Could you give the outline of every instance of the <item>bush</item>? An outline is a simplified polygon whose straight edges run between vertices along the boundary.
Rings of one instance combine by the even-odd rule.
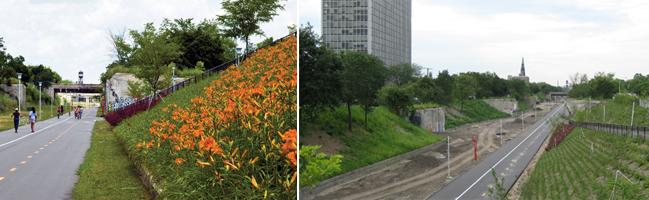
[[[330,156],[323,153],[316,152],[320,149],[320,146],[305,146],[300,147],[300,186],[309,186],[315,184],[328,177],[341,171],[341,164],[343,156],[339,155],[334,155]]]

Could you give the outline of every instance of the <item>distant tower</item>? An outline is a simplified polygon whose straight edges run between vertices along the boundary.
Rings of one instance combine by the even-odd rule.
[[[521,70],[519,76],[522,77],[526,76],[525,69],[524,58],[523,56],[521,66]]]
[[[79,79],[78,84],[83,84],[83,72],[81,71],[79,71],[78,75]]]

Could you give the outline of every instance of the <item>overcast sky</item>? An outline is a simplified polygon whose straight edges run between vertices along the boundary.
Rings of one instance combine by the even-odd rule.
[[[492,71],[502,77],[519,74],[521,57],[525,57],[527,75],[535,82],[543,81],[555,85],[559,80],[563,84],[572,73],[587,73],[590,77],[597,72],[613,72],[619,77],[628,79],[638,72],[645,74],[649,73],[649,1],[641,0],[501,0],[484,1],[469,0],[413,0],[412,26],[412,62],[431,68],[437,73],[440,69],[448,69],[451,73],[469,71]],[[312,23],[317,32],[321,32],[321,0],[300,0],[300,24]]]
[[[111,56],[111,44],[109,38],[109,32],[117,33],[130,29],[142,29],[145,23],[154,22],[158,26],[164,18],[194,18],[197,23],[206,18],[214,18],[219,14],[225,13],[220,9],[220,0],[0,0],[0,37],[3,37],[9,53],[15,56],[20,55],[24,56],[27,64],[37,65],[42,64],[51,67],[65,79],[76,81],[78,71],[83,70],[85,75],[84,82],[89,83],[98,83],[100,73],[104,72],[106,66],[115,59]],[[297,0],[282,1],[286,9],[270,23],[263,24],[262,28],[267,36],[278,38],[288,34],[287,26],[297,23]],[[260,42],[263,37],[255,37],[252,42]]]

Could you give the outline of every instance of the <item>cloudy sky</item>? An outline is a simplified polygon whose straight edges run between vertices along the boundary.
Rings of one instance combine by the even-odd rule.
[[[4,38],[5,44],[10,54],[24,56],[27,64],[43,64],[51,67],[65,79],[76,80],[76,76],[79,70],[83,70],[85,74],[84,83],[98,83],[100,74],[105,71],[105,67],[114,60],[111,56],[111,44],[109,38],[109,32],[118,33],[130,29],[142,29],[144,24],[148,22],[155,22],[157,27],[164,18],[194,18],[197,23],[206,18],[214,18],[218,15],[224,13],[220,8],[220,0],[0,0],[0,37]],[[277,38],[285,36],[288,32],[287,25],[297,24],[297,0],[284,0],[285,10],[270,23],[263,24],[262,28],[267,36]],[[256,42],[261,41],[263,37],[256,37],[251,41]]]
[[[436,72],[444,68],[452,72],[475,71],[492,71],[503,77],[517,74],[520,67],[521,57],[525,57],[527,73],[535,83],[542,81],[555,85],[558,81],[565,82],[572,73],[587,73],[590,77],[597,72],[613,72],[619,77],[627,79],[639,72],[645,74],[649,73],[649,1],[639,0],[501,0],[486,1],[466,0],[413,0],[412,27],[412,40],[413,62],[431,68]],[[311,23],[320,33],[320,0],[300,0],[300,24]]]

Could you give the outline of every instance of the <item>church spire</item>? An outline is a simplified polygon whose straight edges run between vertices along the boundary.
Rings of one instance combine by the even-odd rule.
[[[519,76],[524,77],[522,76],[526,76],[525,71],[524,57],[523,56],[521,66],[521,70]]]

